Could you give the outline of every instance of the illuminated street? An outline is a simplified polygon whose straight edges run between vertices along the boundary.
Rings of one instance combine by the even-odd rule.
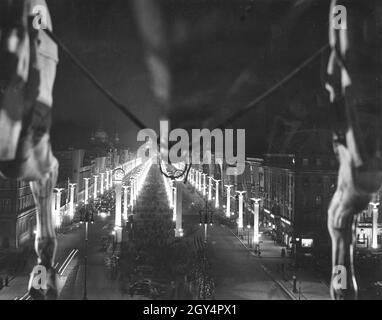
[[[126,300],[126,312],[133,320],[158,316],[176,318],[182,315],[210,318],[231,314],[244,320],[245,305],[254,300],[382,300],[382,0],[0,0],[0,300],[50,301],[55,300]],[[271,306],[264,309],[273,316],[273,310],[289,311]],[[249,304],[250,312],[258,315],[256,306]]]

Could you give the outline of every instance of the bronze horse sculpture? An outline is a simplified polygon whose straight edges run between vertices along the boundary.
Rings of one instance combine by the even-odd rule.
[[[58,171],[58,162],[53,155],[50,140],[52,93],[58,58],[57,47],[47,36],[41,28],[36,28],[42,21],[36,22],[36,8],[45,8],[44,27],[52,29],[51,19],[44,0],[7,0],[0,3],[0,83],[1,87],[0,98],[0,171],[4,177],[30,181],[30,186],[36,203],[36,229],[35,248],[38,258],[37,265],[41,271],[43,267],[46,279],[42,279],[43,285],[39,286],[38,273],[32,272],[29,287],[29,293],[33,299],[53,299],[57,298],[56,272],[53,268],[57,243],[51,206],[52,202],[53,189],[56,183]]]
[[[328,209],[328,228],[332,242],[332,269],[331,295],[333,299],[357,299],[358,290],[354,267],[353,254],[355,238],[355,222],[357,214],[367,207],[373,196],[380,189],[382,182],[382,157],[379,143],[381,138],[381,113],[378,80],[381,70],[381,41],[376,22],[377,1],[332,0],[329,23],[330,24],[329,37],[331,51],[327,72],[329,77],[325,87],[329,90],[332,113],[331,118],[333,126],[333,144],[335,153],[339,162],[339,168],[337,188]],[[336,8],[346,9],[345,27],[338,27],[335,16]]]

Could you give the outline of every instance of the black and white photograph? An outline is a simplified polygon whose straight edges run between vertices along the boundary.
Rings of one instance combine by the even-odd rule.
[[[168,319],[224,316],[234,320],[244,313],[244,301],[287,300],[382,300],[382,0],[0,0],[0,300],[125,300],[131,319]],[[253,302],[245,307],[263,308]]]

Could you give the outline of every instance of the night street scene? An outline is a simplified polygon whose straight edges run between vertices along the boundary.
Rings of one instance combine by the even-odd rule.
[[[128,300],[146,305],[136,312],[149,316],[158,315],[175,318],[182,313],[198,315],[238,315],[241,300],[382,300],[382,290],[382,0],[0,0],[0,300]],[[181,310],[174,301],[190,301],[189,307]]]

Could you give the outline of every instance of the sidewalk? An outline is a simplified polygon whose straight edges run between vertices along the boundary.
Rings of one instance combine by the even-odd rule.
[[[256,259],[261,262],[261,266],[265,273],[275,282],[276,282],[289,297],[294,300],[330,300],[329,286],[311,271],[299,269],[297,272],[293,266],[293,259],[289,257],[281,258],[281,251],[283,247],[277,244],[262,234],[260,239],[261,243],[261,257],[259,257],[253,253],[251,248],[248,247],[247,237],[244,231],[244,237],[238,237],[235,231],[231,228],[222,224],[215,226],[223,229],[237,239],[240,244],[247,250],[248,250],[253,259]],[[215,215],[222,219],[225,213],[220,209],[214,209]],[[293,282],[292,278],[295,274],[297,278],[297,292],[293,292]],[[201,200],[202,196],[197,192],[194,193],[194,196]],[[191,185],[187,185],[193,189]],[[282,268],[284,268],[284,272],[282,272]]]
[[[328,285],[310,272],[300,269],[296,271],[293,266],[294,260],[289,257],[281,258],[281,249],[285,247],[273,243],[275,242],[261,235],[261,257],[259,257],[252,252],[245,242],[238,237],[230,230],[226,227],[222,227],[225,229],[238,239],[243,246],[248,250],[255,259],[264,260],[261,264],[264,271],[281,287],[282,287],[293,300],[330,300],[330,294]],[[297,292],[293,292],[293,276],[297,276]],[[282,268],[284,268],[284,272],[282,272]]]

